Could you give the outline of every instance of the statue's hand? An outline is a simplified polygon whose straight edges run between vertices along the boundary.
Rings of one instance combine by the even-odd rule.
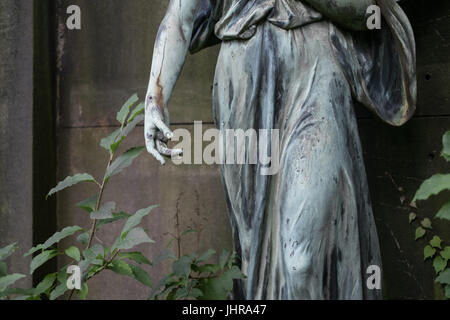
[[[182,149],[172,149],[168,148],[167,143],[173,136],[173,132],[169,129],[168,125],[164,121],[164,116],[159,106],[151,98],[147,100],[145,110],[145,123],[144,127],[146,147],[148,152],[158,160],[163,166],[165,163],[163,156],[170,157],[175,157],[182,154]]]

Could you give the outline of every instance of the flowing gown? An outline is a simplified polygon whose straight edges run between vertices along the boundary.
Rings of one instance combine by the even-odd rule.
[[[380,252],[354,110],[354,101],[362,103],[391,125],[401,125],[411,117],[414,111],[416,94],[414,37],[409,23],[401,8],[392,0],[378,0],[384,17],[381,31],[350,32],[340,28],[304,2],[293,0],[205,0],[196,22],[190,50],[194,52],[220,41],[221,45],[213,88],[213,108],[216,124],[221,129],[280,129],[280,171],[274,176],[261,175],[261,164],[221,165],[221,171],[233,233],[234,247],[241,259],[242,269],[248,278],[236,283],[235,298],[250,299],[381,299],[381,291],[367,287],[367,268],[372,265],[381,266]]]

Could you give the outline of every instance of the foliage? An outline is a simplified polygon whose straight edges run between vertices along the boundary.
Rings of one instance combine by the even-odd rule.
[[[69,300],[75,291],[80,299],[86,299],[88,295],[88,281],[105,270],[109,270],[117,274],[131,277],[152,289],[156,294],[161,286],[165,288],[156,295],[160,299],[166,292],[168,298],[225,298],[232,288],[232,280],[242,277],[238,268],[233,265],[235,255],[228,253],[224,254],[219,265],[203,264],[215,252],[211,250],[200,256],[194,254],[176,259],[173,265],[173,273],[166,276],[164,281],[154,288],[151,278],[142,265],[152,266],[152,262],[139,251],[129,251],[142,243],[155,243],[140,225],[142,220],[157,206],[149,206],[132,214],[117,210],[115,201],[103,202],[103,194],[112,177],[118,174],[131,165],[142,152],[145,147],[134,147],[116,157],[117,149],[127,136],[143,119],[144,104],[139,102],[136,93],[123,105],[116,117],[121,127],[100,141],[100,146],[108,151],[109,157],[102,181],[96,179],[89,173],[80,173],[66,178],[48,193],[48,197],[68,188],[83,183],[92,183],[98,187],[98,192],[75,205],[87,213],[92,221],[89,230],[79,226],[69,226],[56,233],[44,242],[30,249],[24,256],[33,255],[30,265],[30,275],[50,260],[62,255],[69,257],[72,261],[57,272],[49,274],[34,288],[26,289],[10,288],[18,281],[26,276],[22,274],[9,273],[5,260],[17,250],[17,244],[12,244],[0,249],[0,299],[23,299],[34,300],[47,299],[54,300],[64,295],[67,291],[67,270],[70,265],[78,265],[82,273],[82,289],[70,291]],[[112,244],[95,243],[95,233],[102,228],[107,228],[115,221],[124,221],[124,226]],[[60,241],[75,236],[79,245],[60,250],[57,245]]]
[[[410,224],[416,223],[415,240],[424,239],[427,234],[430,234],[426,244],[423,251],[424,259],[431,261],[436,274],[435,282],[442,285],[445,291],[445,296],[450,299],[450,268],[448,262],[450,258],[450,246],[442,244],[445,242],[437,235],[431,234],[433,229],[431,220],[428,218],[418,219],[417,213],[411,213],[409,217]],[[414,209],[416,207],[415,202],[421,200],[426,200],[435,195],[437,195],[446,190],[450,190],[450,174],[436,174],[423,182],[417,191],[411,204]],[[450,161],[450,130],[443,135],[443,149],[441,155],[446,161]],[[434,219],[445,220],[450,220],[450,201],[449,199],[436,214]]]

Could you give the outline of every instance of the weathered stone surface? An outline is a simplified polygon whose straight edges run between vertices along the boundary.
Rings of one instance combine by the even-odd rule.
[[[20,246],[20,250],[9,259],[9,271],[28,274],[29,270],[28,265],[30,259],[24,259],[20,256],[32,245],[32,139],[33,104],[32,63],[33,51],[32,44],[33,38],[32,25],[33,1],[1,0],[0,5],[0,247],[15,242]],[[23,285],[31,284],[30,278],[19,282]]]
[[[148,154],[142,154],[131,167],[111,179],[104,196],[105,201],[116,201],[118,209],[132,213],[139,209],[154,204],[160,204],[144,221],[142,226],[147,229],[155,244],[140,246],[144,253],[152,261],[174,234],[181,233],[190,227],[201,231],[187,235],[181,243],[181,254],[188,254],[197,250],[202,251],[213,248],[220,253],[223,248],[231,248],[231,238],[220,178],[217,166],[195,165],[186,165],[176,166],[170,161],[163,167]],[[60,136],[59,161],[60,178],[80,172],[89,172],[100,180],[108,160],[108,154],[98,144],[101,138],[112,132],[113,128],[77,128],[63,130]],[[90,299],[142,299],[148,296],[149,290],[139,283],[129,278],[114,275],[107,271],[89,283]],[[96,185],[84,184],[63,192],[58,197],[58,229],[68,225],[79,225],[88,229],[91,220],[83,210],[73,207],[76,203],[96,193]],[[98,237],[105,244],[112,244],[124,224],[119,222],[110,229],[99,232]],[[143,144],[143,128],[139,126],[117,153],[119,154],[129,147]],[[150,273],[155,282],[166,272],[170,270],[168,263],[150,268]],[[175,242],[173,248],[177,254],[177,247]],[[192,129],[191,125],[184,128]],[[179,227],[177,227],[177,214]]]

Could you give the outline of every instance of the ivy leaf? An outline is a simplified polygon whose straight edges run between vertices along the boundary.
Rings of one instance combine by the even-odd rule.
[[[412,213],[409,214],[409,224],[411,224],[415,219],[416,221],[417,216],[416,214],[412,212]]]
[[[71,246],[71,247],[65,250],[65,254],[78,262],[80,262],[81,257],[80,252],[78,248],[74,246]]]
[[[434,236],[430,242],[429,242],[432,247],[441,249],[441,245],[442,241],[439,236]]]
[[[418,191],[416,193],[413,202],[417,200],[427,200],[430,196],[439,194],[442,191],[450,189],[450,174],[437,174],[423,182]]]
[[[431,222],[432,221],[428,218],[426,218],[421,221],[421,225],[426,229],[432,229]]]
[[[59,297],[61,296],[68,290],[66,282],[64,282],[60,284],[51,292],[50,296],[50,300],[55,300]]]
[[[450,161],[450,131],[448,131],[444,134],[443,139],[443,148],[442,153],[441,155],[448,161]]]
[[[138,227],[133,229],[126,233],[125,237],[121,237],[117,240],[112,249],[116,249],[127,250],[132,248],[140,244],[145,243],[154,243],[154,241],[148,237],[147,233],[142,228]]]
[[[30,274],[33,274],[34,271],[42,265],[53,258],[58,255],[58,252],[55,250],[47,250],[45,251],[44,251],[32,259],[31,263],[30,264]]]
[[[426,230],[421,227],[419,227],[416,229],[415,236],[415,240],[417,240],[421,238],[425,235],[426,231]]]
[[[17,243],[14,243],[0,249],[0,261],[3,260],[7,258],[15,252],[18,248]]]
[[[439,273],[442,271],[446,268],[447,264],[447,260],[444,259],[440,256],[436,256],[433,261],[433,266],[437,275]]]
[[[87,299],[88,291],[88,287],[87,283],[83,283],[83,285],[81,289],[82,290],[77,290],[77,293],[78,297],[82,300],[86,300]]]
[[[138,210],[135,214],[128,218],[128,219],[125,225],[122,230],[121,234],[122,236],[127,232],[133,228],[139,225],[144,217],[148,215],[154,208],[158,207],[158,205],[152,205],[152,206],[142,209]]]
[[[140,252],[121,252],[118,256],[119,259],[129,259],[134,261],[140,264],[146,264],[152,266],[152,263]]]
[[[122,260],[114,260],[108,265],[107,269],[108,269],[116,273],[121,275],[132,276],[134,275],[130,265],[124,261]]]
[[[129,98],[122,107],[120,111],[118,112],[116,117],[117,121],[123,125],[126,119],[130,112],[131,107],[139,100],[137,94],[135,94]]]
[[[150,288],[152,287],[152,281],[150,277],[146,271],[139,267],[134,265],[130,265],[131,268],[133,273],[133,277],[138,281]]]
[[[56,279],[57,273],[50,273],[52,274],[48,274],[37,286],[33,291],[33,295],[38,296],[50,289]]]
[[[47,249],[53,245],[60,242],[63,239],[74,234],[79,231],[83,230],[81,227],[77,226],[70,226],[65,228],[59,232],[57,232],[52,236],[45,241],[44,243],[30,249],[29,252],[24,255],[25,257],[34,253],[38,251],[39,250],[43,250]]]
[[[92,196],[76,204],[77,207],[89,213],[90,213],[95,210],[94,209],[98,199],[98,194],[93,196]]]
[[[108,168],[107,172],[106,173],[107,179],[119,173],[124,169],[131,165],[135,158],[136,158],[143,152],[144,148],[145,147],[135,147],[137,148],[132,148],[127,151],[116,159]]]
[[[432,247],[428,245],[424,248],[424,260],[425,260],[434,256],[436,252],[436,251],[437,250]]]
[[[99,209],[98,211],[95,211],[90,214],[90,218],[96,220],[109,219],[113,218],[113,216],[112,211],[115,210],[116,206],[116,203],[114,202],[107,202],[103,204],[102,204]]]
[[[450,284],[450,268],[445,269],[447,270],[442,271],[438,277],[436,278],[435,282],[443,284]]]
[[[0,278],[0,291],[2,291],[9,287],[9,286],[13,284],[17,281],[25,277],[25,275],[21,274],[12,274]]]
[[[441,256],[445,259],[450,260],[450,246],[446,246],[440,253]]]
[[[448,220],[450,220],[450,201],[443,205],[443,206],[438,212],[435,217],[436,218]]]
[[[73,176],[70,176],[66,178],[61,182],[59,182],[57,186],[55,188],[51,189],[49,193],[47,194],[47,198],[52,195],[67,188],[77,184],[81,182],[92,182],[97,183],[95,179],[89,174],[83,173],[85,174],[77,174]]]

